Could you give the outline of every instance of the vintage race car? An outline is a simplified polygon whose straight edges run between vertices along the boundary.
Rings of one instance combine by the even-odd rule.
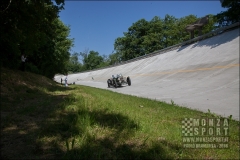
[[[107,80],[107,84],[109,88],[110,87],[112,86],[116,88],[121,86],[126,85],[131,86],[131,80],[129,76],[127,77],[123,77],[122,74],[118,74],[116,75],[112,75],[112,77]]]

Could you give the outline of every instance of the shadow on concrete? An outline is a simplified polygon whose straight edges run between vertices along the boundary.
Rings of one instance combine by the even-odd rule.
[[[115,88],[114,86],[107,87],[107,88],[111,88],[116,89],[120,88],[129,87],[127,85],[125,86],[124,84],[123,86],[119,86]]]
[[[208,38],[194,43],[192,47],[191,48],[206,46],[208,46],[212,48],[215,48],[225,43],[227,43],[238,37],[239,37],[239,32],[238,30],[240,29],[233,29],[235,30],[230,30],[226,32],[220,34],[213,37]],[[190,45],[192,44],[186,44],[188,45],[184,45],[179,48],[177,52],[179,52],[183,50],[189,46]]]
[[[207,46],[211,47],[212,48],[210,49],[215,48],[225,43],[227,43],[240,36],[238,35],[240,34],[237,34],[236,30],[232,30],[234,31],[229,31],[213,37],[200,41],[196,43],[191,47],[193,48],[198,47]]]

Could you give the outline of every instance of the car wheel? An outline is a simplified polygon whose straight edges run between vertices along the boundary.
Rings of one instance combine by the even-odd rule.
[[[110,80],[107,81],[108,87],[109,89],[110,87]]]
[[[117,83],[115,79],[114,78],[113,83],[114,87],[117,88]]]
[[[131,85],[131,81],[130,77],[127,77],[127,82],[130,87]]]

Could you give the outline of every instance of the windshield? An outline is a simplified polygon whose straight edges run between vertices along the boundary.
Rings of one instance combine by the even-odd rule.
[[[122,77],[122,76],[121,72],[119,75],[118,73],[118,77]]]

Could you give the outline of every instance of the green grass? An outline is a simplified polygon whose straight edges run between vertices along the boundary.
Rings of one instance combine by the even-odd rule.
[[[229,118],[230,126],[229,124],[230,136],[229,149],[184,149],[182,143],[181,122],[184,118],[198,118],[205,117],[214,118],[218,117],[217,115],[193,110],[178,106],[172,101],[171,105],[163,102],[116,93],[111,91],[83,86],[73,85],[67,88],[59,85],[43,77],[44,84],[39,76],[28,73],[15,72],[1,77],[1,88],[4,84],[4,93],[1,93],[1,99],[2,103],[1,108],[1,141],[2,158],[10,159],[18,157],[24,159],[28,158],[41,159],[48,159],[52,158],[59,159],[239,159],[239,122]],[[28,85],[16,85],[5,80],[17,75],[18,79]],[[3,71],[8,73],[11,71],[5,70]],[[26,78],[29,74],[32,78]]]

